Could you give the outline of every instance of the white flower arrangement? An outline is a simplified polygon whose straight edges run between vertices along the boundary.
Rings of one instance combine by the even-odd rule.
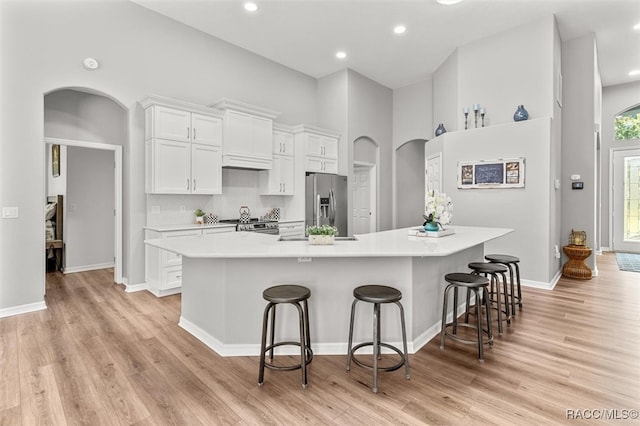
[[[453,216],[452,212],[453,210],[453,204],[451,198],[444,193],[440,193],[434,190],[429,193],[426,199],[425,213],[423,216],[425,220],[425,224],[429,222],[435,222],[441,229],[450,223]]]

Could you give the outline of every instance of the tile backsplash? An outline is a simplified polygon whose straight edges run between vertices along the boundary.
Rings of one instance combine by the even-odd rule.
[[[288,205],[293,202],[292,197],[272,196],[262,196],[258,194],[259,177],[258,171],[250,170],[224,168],[222,172],[223,186],[223,195],[181,195],[147,194],[147,226],[163,225],[186,224],[195,223],[194,211],[199,208],[206,212],[215,214],[220,219],[237,219],[239,215],[239,207],[248,205],[252,217],[262,216],[275,207],[280,208],[280,218],[286,218]]]

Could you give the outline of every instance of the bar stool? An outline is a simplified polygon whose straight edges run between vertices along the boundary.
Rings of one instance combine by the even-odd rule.
[[[481,363],[484,361],[484,344],[488,344],[493,347],[493,339],[491,317],[491,305],[490,296],[487,288],[489,284],[489,280],[485,277],[474,274],[464,273],[452,273],[444,275],[445,280],[449,283],[444,291],[440,344],[440,348],[444,350],[445,344],[445,336],[449,337],[462,343],[468,344],[477,343],[478,347],[478,357]],[[467,294],[474,292],[476,300],[475,308],[476,325],[469,324],[468,321],[464,323],[458,323],[457,311],[458,303],[458,288],[467,288]],[[471,339],[458,336],[457,330],[457,326],[477,329],[477,339]],[[453,307],[453,317],[451,322],[447,323],[448,297],[452,288],[454,292]],[[482,305],[485,306],[487,328],[485,330],[482,325]],[[451,333],[447,330],[450,326],[452,328]],[[488,336],[484,342],[484,334]],[[467,313],[469,309],[469,305],[467,303]]]
[[[491,295],[491,301],[497,305],[498,327],[499,334],[503,334],[503,328],[502,323],[503,319],[502,314],[504,313],[508,327],[511,322],[511,318],[509,306],[507,282],[506,277],[507,267],[501,264],[482,262],[472,262],[467,265],[472,270],[472,274],[481,274],[486,277],[491,275],[491,282],[489,294]],[[504,299],[504,312],[502,308],[501,292]],[[469,300],[470,294],[467,292],[467,306],[469,305]],[[466,321],[468,321],[468,315],[469,311],[467,307]],[[502,292],[500,286],[501,282],[503,287]],[[501,276],[502,280],[498,277]]]
[[[392,287],[380,285],[365,285],[355,288],[353,291],[354,300],[352,304],[350,324],[346,370],[350,371],[352,359],[355,364],[363,367],[368,368],[373,370],[373,380],[372,391],[376,394],[378,390],[377,383],[377,376],[378,370],[387,371],[393,371],[398,369],[404,365],[406,380],[410,379],[404,311],[402,304],[399,302],[402,297],[402,293],[398,290]],[[380,304],[385,304],[388,303],[395,303],[399,309],[402,330],[403,352],[396,347],[387,343],[381,342],[380,331]],[[358,301],[373,303],[373,340],[370,342],[366,342],[353,346],[353,333],[355,313],[355,307]],[[381,347],[386,347],[396,352],[401,358],[397,364],[387,367],[378,367],[378,361]],[[365,346],[373,346],[373,365],[366,364],[356,358],[355,352]]]
[[[519,306],[519,309],[522,309],[522,299],[519,266],[520,259],[515,256],[500,254],[492,254],[484,256],[486,257],[484,258],[490,262],[502,264],[508,267],[510,279],[511,303],[512,308],[511,311],[512,315],[516,315],[515,306],[516,302]],[[514,267],[515,269],[515,283],[514,280]],[[517,289],[513,287],[517,285]],[[517,297],[516,294],[516,289],[517,291]]]
[[[264,382],[264,371],[265,367],[275,370],[282,371],[288,371],[298,369],[302,369],[302,388],[306,390],[307,384],[307,365],[313,360],[313,354],[310,344],[308,305],[307,301],[311,293],[309,289],[305,287],[297,285],[279,285],[268,288],[263,291],[263,298],[269,302],[265,309],[263,319],[258,386],[262,387]],[[275,328],[276,306],[285,303],[291,304],[296,307],[298,313],[300,338],[299,342],[295,341],[283,341],[275,343]],[[274,348],[286,345],[294,345],[300,347],[300,364],[285,366],[278,366],[273,364]],[[270,312],[271,313],[270,330],[270,345],[266,346],[267,327]],[[269,350],[269,363],[265,359],[265,353]]]

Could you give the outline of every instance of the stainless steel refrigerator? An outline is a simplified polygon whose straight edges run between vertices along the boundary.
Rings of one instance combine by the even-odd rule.
[[[338,175],[306,172],[305,201],[305,218],[306,226],[311,226],[328,225],[335,226],[338,230],[338,235],[344,237],[348,236],[347,221],[347,177]]]

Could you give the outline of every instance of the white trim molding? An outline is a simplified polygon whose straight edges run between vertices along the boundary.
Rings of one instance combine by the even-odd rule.
[[[8,317],[11,316],[43,310],[48,309],[44,301],[43,302],[39,302],[17,306],[8,308],[0,309],[0,318]]]

